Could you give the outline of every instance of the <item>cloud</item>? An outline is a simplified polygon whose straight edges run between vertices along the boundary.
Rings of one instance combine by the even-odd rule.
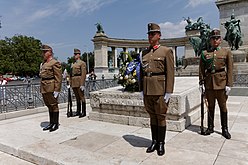
[[[169,22],[161,23],[159,25],[161,29],[162,37],[163,38],[172,38],[181,37],[185,36],[185,26],[187,25],[186,21],[182,20],[181,22],[177,23],[173,23]]]
[[[186,4],[186,8],[189,7],[193,7],[193,8],[200,5],[206,4],[211,2],[215,2],[215,0],[189,0],[187,6]]]
[[[95,1],[89,0],[70,0],[67,4],[68,9],[66,10],[71,14],[72,14],[76,15],[81,14],[85,12],[89,13],[99,9],[103,6],[107,4],[115,2],[117,0],[93,0]]]

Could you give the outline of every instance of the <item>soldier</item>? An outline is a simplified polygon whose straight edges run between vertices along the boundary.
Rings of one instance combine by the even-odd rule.
[[[159,25],[152,23],[148,23],[148,38],[150,46],[148,48],[141,52],[141,57],[142,67],[140,76],[141,78],[140,88],[142,96],[144,96],[144,103],[146,111],[149,113],[150,119],[150,123],[152,138],[152,144],[147,148],[146,153],[154,152],[156,149],[159,156],[163,156],[165,152],[164,148],[166,128],[166,115],[170,98],[173,92],[174,84],[174,58],[172,50],[166,47],[159,44],[161,34]]]
[[[222,134],[226,139],[230,139],[232,137],[228,131],[227,109],[226,104],[227,98],[233,84],[233,75],[232,77],[233,69],[233,59],[231,51],[227,49],[220,47],[221,41],[220,29],[213,29],[210,34],[210,42],[211,46],[210,50],[206,50],[202,52],[200,59],[199,70],[199,80],[200,88],[201,92],[205,92],[205,95],[208,102],[208,127],[204,134],[209,135],[214,132],[215,99],[217,100],[219,105],[221,118]]]
[[[60,62],[59,62],[53,58],[53,51],[51,47],[47,45],[42,45],[42,49],[41,47],[43,58],[43,63],[41,63],[40,68],[40,74],[39,74],[41,78],[40,90],[45,104],[48,108],[49,110],[49,115],[50,121],[49,125],[43,128],[43,131],[49,130],[51,132],[57,130],[59,127],[59,115],[58,100],[58,96],[61,89],[62,77],[62,73],[61,66]]]
[[[86,66],[85,62],[80,59],[80,57],[81,53],[79,49],[74,49],[74,54],[75,62],[73,65],[72,63],[70,77],[71,86],[75,95],[77,103],[77,107],[76,116],[79,116],[79,118],[86,116],[86,101],[84,96],[85,84],[87,70],[86,72]],[[82,112],[81,109],[81,107],[82,108]],[[82,104],[82,107],[81,106]]]

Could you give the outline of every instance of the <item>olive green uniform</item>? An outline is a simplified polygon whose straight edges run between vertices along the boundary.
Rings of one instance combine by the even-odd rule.
[[[45,62],[41,64],[40,69],[40,74],[39,74],[41,78],[40,89],[40,91],[42,94],[45,105],[48,107],[50,113],[51,112],[57,112],[59,111],[57,97],[56,99],[53,95],[53,91],[60,92],[61,88],[62,78],[62,73],[61,66],[60,62],[59,62],[54,59],[53,59],[48,62]]]
[[[156,148],[159,156],[164,155],[164,149],[166,129],[166,115],[168,107],[169,102],[165,103],[164,97],[166,93],[173,93],[174,83],[174,58],[172,50],[164,46],[156,45],[155,47],[150,47],[142,52],[142,62],[141,77],[140,90],[143,91],[144,97],[144,103],[146,111],[149,113],[150,118],[150,122],[152,137],[152,142],[151,146],[147,149],[146,153],[153,152]]]
[[[226,102],[228,97],[225,90],[226,86],[231,87],[233,86],[233,59],[231,51],[227,49],[218,47],[214,49],[207,51],[203,51],[200,58],[199,71],[199,77],[200,85],[204,84],[205,88],[205,92],[206,98],[208,102],[208,128],[212,129],[213,130],[214,125],[214,121],[215,101],[217,100],[221,113],[221,120],[222,130],[227,128],[227,109]]]
[[[71,69],[71,73],[70,80],[71,86],[75,95],[77,103],[77,115],[81,115],[81,103],[82,105],[82,112],[84,116],[86,112],[86,102],[84,94],[84,90],[83,92],[80,88],[81,86],[85,86],[86,76],[87,71],[86,70],[86,66],[85,62],[79,59],[73,65],[72,63]]]

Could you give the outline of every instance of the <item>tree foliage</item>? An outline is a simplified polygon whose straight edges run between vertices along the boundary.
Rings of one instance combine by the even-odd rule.
[[[0,40],[0,72],[4,74],[7,73],[11,73],[17,75],[25,76],[26,75],[32,76],[33,75],[37,75],[39,72],[39,66],[42,61],[41,51],[40,49],[42,44],[40,40],[30,37],[20,35],[16,35],[11,38],[7,38],[7,36],[4,40]]]

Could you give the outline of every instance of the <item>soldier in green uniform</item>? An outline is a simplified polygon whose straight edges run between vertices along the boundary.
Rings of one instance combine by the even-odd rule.
[[[81,51],[78,49],[74,49],[74,54],[75,62],[71,67],[70,80],[70,84],[72,88],[76,98],[77,106],[76,116],[79,116],[79,118],[86,116],[86,100],[84,96],[85,84],[87,70],[86,72],[86,63],[80,59]]]
[[[219,29],[213,29],[210,34],[210,42],[211,46],[210,50],[206,50],[202,52],[200,59],[199,70],[199,75],[200,91],[205,93],[206,98],[208,102],[208,127],[206,131],[205,130],[205,135],[209,135],[214,132],[214,127],[215,105],[215,101],[217,100],[220,109],[221,121],[222,130],[222,134],[226,139],[230,139],[232,137],[228,131],[228,127],[227,110],[226,102],[228,98],[229,93],[233,84],[233,59],[231,51],[228,49],[222,48],[219,46],[221,43],[221,37]]]
[[[150,123],[152,138],[152,144],[147,148],[146,152],[149,153],[157,150],[157,154],[160,156],[164,155],[165,151],[164,146],[165,142],[166,126],[166,115],[170,98],[173,92],[174,84],[174,58],[172,50],[166,47],[159,44],[161,34],[159,25],[152,23],[148,23],[148,38],[150,46],[148,48],[141,52],[141,62],[142,62],[140,90],[141,90],[144,97],[144,103],[146,111],[149,113],[150,119]]]
[[[43,128],[44,131],[48,130],[51,132],[57,130],[59,127],[59,115],[58,100],[58,96],[61,89],[62,77],[62,71],[60,62],[59,62],[53,58],[53,51],[51,47],[47,45],[42,45],[42,49],[43,53],[42,52],[43,58],[43,63],[41,63],[40,68],[40,72],[39,74],[41,78],[40,89],[45,105],[48,107],[49,111],[49,117],[50,121],[49,125]]]

